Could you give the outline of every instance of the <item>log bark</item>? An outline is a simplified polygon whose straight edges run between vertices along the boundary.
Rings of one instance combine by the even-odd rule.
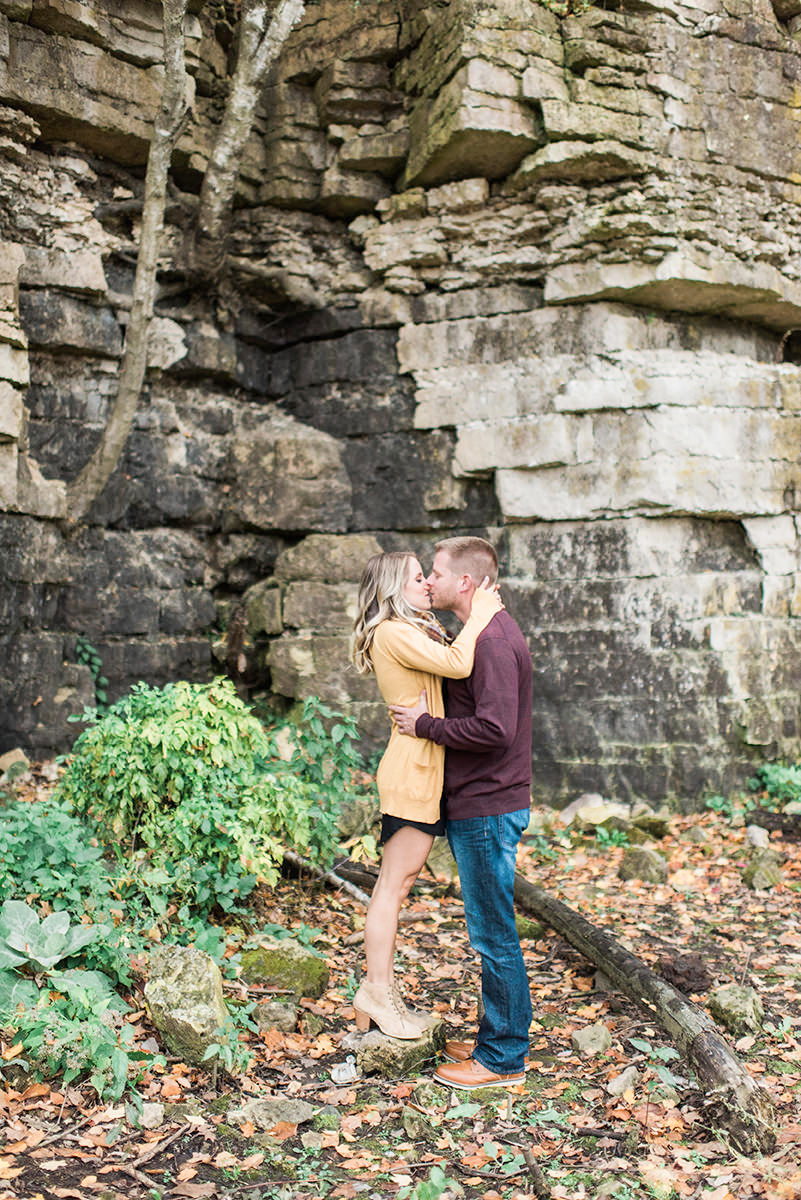
[[[333,888],[343,890],[365,906],[369,905],[370,896],[340,875],[337,867],[328,871],[323,871],[301,856],[290,850],[284,850],[284,861],[294,867],[311,875],[319,881],[327,884]]]
[[[84,518],[116,467],[136,413],[147,363],[147,344],[154,303],[159,247],[164,218],[168,176],[172,152],[186,112],[187,92],[183,27],[188,0],[163,0],[163,22],[165,73],[161,106],[156,118],[148,157],[139,249],[130,313],[116,399],[99,442],[82,471],[67,487],[67,514],[74,521]]]
[[[773,831],[779,831],[785,837],[793,839],[801,838],[801,814],[793,813],[779,813],[764,809],[756,809],[746,813],[746,820],[747,824],[755,825]]]
[[[618,943],[608,932],[593,925],[579,914],[517,874],[515,878],[515,898],[521,908],[552,928],[606,975],[616,987],[663,1027],[699,1078],[707,1093],[707,1115],[727,1131],[734,1146],[741,1152],[749,1155],[770,1153],[776,1144],[775,1117],[771,1098],[749,1075],[705,1011],[694,1004]]]
[[[269,69],[278,56],[292,29],[304,12],[306,0],[280,0],[270,17],[271,3],[267,0],[242,0],[237,58],[223,117],[218,130],[202,184],[197,215],[188,254],[190,270],[211,279],[219,277],[225,262],[227,234],[242,154],[253,125],[256,110]]]

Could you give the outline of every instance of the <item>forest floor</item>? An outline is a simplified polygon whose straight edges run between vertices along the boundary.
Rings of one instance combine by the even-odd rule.
[[[747,853],[745,830],[719,812],[673,817],[670,835],[659,844],[670,869],[665,884],[622,883],[616,875],[624,848],[576,840],[570,844],[529,837],[521,847],[518,870],[609,932],[655,969],[681,984],[701,1006],[714,986],[731,982],[753,986],[765,1007],[762,1029],[729,1038],[748,1070],[774,1099],[779,1140],[772,1155],[750,1160],[735,1152],[705,1114],[704,1097],[658,1026],[624,996],[594,991],[593,968],[550,930],[522,942],[532,986],[531,1060],[525,1083],[510,1091],[455,1092],[431,1083],[432,1062],[406,1078],[361,1077],[347,1084],[334,1084],[330,1071],[347,1057],[341,1042],[354,1028],[351,1004],[362,951],[354,937],[363,923],[364,907],[346,893],[288,879],[260,897],[260,917],[295,931],[303,925],[318,931],[313,945],[329,959],[330,982],[322,998],[302,1001],[299,1030],[249,1035],[254,1057],[245,1075],[212,1081],[209,1073],[168,1058],[165,1066],[147,1071],[139,1088],[143,1101],[164,1103],[164,1122],[154,1130],[137,1129],[125,1104],[98,1103],[92,1089],[41,1082],[11,1086],[0,1076],[0,1200],[216,1197],[220,1200],[309,1200],[391,1197],[526,1200],[547,1195],[568,1200],[596,1197],[719,1200],[793,1200],[801,1188],[801,843],[771,834],[771,845],[786,856],[783,882],[769,892],[752,892],[740,880]],[[475,1030],[479,969],[466,937],[462,906],[441,880],[426,876],[418,883],[399,931],[398,966],[407,999],[417,1007],[437,1010],[449,1035],[468,1039]],[[277,1096],[304,1099],[319,1111],[307,1125],[283,1123],[265,1132],[227,1118],[244,1100]],[[582,1060],[571,1047],[572,1032],[600,1021],[609,1027],[612,1049]],[[610,1081],[634,1064],[640,1079],[615,1097],[608,1089]],[[143,1009],[133,1019],[141,1042],[155,1035]],[[13,1061],[16,1047],[2,1044],[6,1068]]]

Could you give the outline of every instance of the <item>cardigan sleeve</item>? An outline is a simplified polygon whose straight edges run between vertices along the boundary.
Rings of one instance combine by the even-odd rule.
[[[415,726],[415,736],[429,740],[452,749],[474,753],[489,752],[510,747],[514,742],[518,719],[519,695],[519,672],[513,649],[505,642],[488,634],[488,639],[483,639],[478,648],[473,676],[473,693],[476,700],[474,713],[468,716],[437,718],[425,713],[418,717]]]
[[[383,622],[376,631],[375,640],[384,652],[406,667],[449,678],[466,678],[472,672],[476,640],[492,619],[503,607],[494,593],[478,588],[473,596],[470,616],[452,645],[442,645],[427,636],[423,630],[405,621],[394,619]]]

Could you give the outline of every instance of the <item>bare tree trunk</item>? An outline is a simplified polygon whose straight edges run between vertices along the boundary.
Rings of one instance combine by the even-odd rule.
[[[270,67],[277,57],[292,29],[304,12],[306,0],[280,0],[271,18],[269,0],[242,0],[237,59],[223,118],[218,130],[201,189],[199,205],[189,256],[191,269],[213,279],[220,275],[225,261],[225,243],[243,149],[252,129],[256,108]]]
[[[163,23],[165,76],[161,107],[156,118],[148,159],[138,258],[130,313],[116,399],[101,439],[83,470],[67,487],[67,514],[72,521],[82,519],[104,487],[116,466],[136,414],[147,362],[147,343],[154,302],[159,245],[163,225],[168,175],[173,148],[186,112],[186,78],[183,25],[188,0],[163,0]]]
[[[618,989],[661,1024],[693,1068],[707,1090],[708,1108],[716,1121],[728,1131],[736,1148],[745,1154],[770,1153],[776,1142],[773,1105],[767,1093],[752,1079],[718,1031],[710,1017],[618,943],[605,931],[593,925],[573,910],[517,874],[515,878],[515,897],[521,907],[554,929],[608,977]]]

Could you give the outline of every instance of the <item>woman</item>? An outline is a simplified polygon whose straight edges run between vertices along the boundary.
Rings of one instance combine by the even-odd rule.
[[[366,974],[353,1000],[358,1030],[366,1031],[372,1021],[388,1036],[409,1039],[419,1037],[430,1019],[407,1009],[395,983],[393,965],[399,910],[428,856],[434,837],[445,832],[440,809],[444,774],[444,748],[428,740],[402,736],[393,724],[389,743],[378,768],[377,780],[382,816],[381,842],[384,848],[380,872],[372,894],[365,925]],[[428,710],[433,716],[444,716],[441,677],[466,678],[472,670],[476,639],[502,605],[488,579],[474,594],[470,617],[450,646],[445,631],[430,611],[432,602],[419,560],[405,551],[376,555],[366,565],[360,585],[352,646],[353,660],[361,675],[373,670],[384,701],[388,704],[414,705],[425,690]]]

